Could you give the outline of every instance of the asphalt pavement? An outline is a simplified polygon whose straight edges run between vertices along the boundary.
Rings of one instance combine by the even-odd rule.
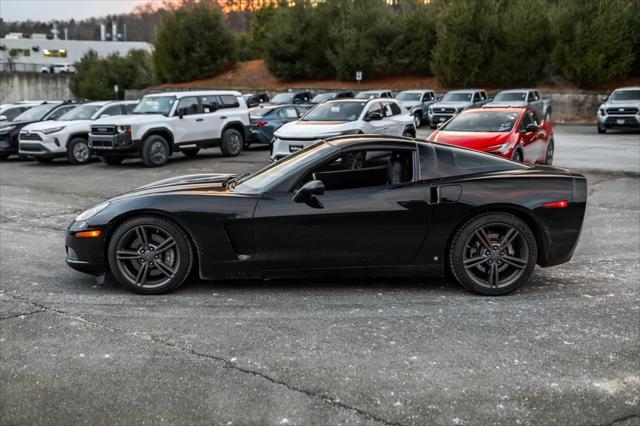
[[[530,424],[639,425],[640,416],[640,133],[596,135],[594,126],[556,126],[556,165],[583,172],[589,180],[589,200],[582,236],[574,257],[568,264],[546,269],[537,267],[529,283],[509,296],[490,298],[464,292],[454,281],[439,279],[355,279],[189,282],[173,293],[159,296],[139,296],[126,291],[110,278],[99,286],[92,277],[73,271],[64,264],[64,229],[79,212],[109,197],[152,181],[186,173],[249,171],[267,163],[268,151],[257,147],[229,160],[214,150],[206,151],[194,160],[178,155],[163,168],[147,169],[135,159],[116,167],[95,163],[77,168],[60,161],[50,165],[14,160],[0,163],[0,425],[29,424],[220,424],[224,425],[345,424],[420,425]]]

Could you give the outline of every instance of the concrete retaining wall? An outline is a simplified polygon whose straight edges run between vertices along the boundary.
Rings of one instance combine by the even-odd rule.
[[[34,73],[0,73],[0,103],[10,103],[25,100],[61,100],[72,99],[73,95],[69,88],[69,76]]]

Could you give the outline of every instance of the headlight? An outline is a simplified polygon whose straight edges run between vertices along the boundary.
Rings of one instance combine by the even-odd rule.
[[[0,128],[0,132],[8,132],[14,129],[15,129],[16,126],[8,126]]]
[[[106,208],[110,203],[109,202],[106,202],[99,204],[85,211],[78,216],[75,220],[78,221],[83,221],[88,219],[94,216]]]
[[[494,148],[489,151],[491,153],[497,153],[501,154],[505,152],[509,149],[509,142],[506,142],[504,143],[491,148]]]
[[[117,132],[120,134],[131,133],[131,126],[129,125],[118,125],[117,128]]]
[[[60,126],[58,127],[41,130],[45,134],[50,134],[58,132],[64,129],[66,127],[64,126]]]

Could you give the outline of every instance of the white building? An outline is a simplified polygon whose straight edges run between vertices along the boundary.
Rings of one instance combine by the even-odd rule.
[[[48,67],[57,64],[72,64],[79,61],[89,50],[95,50],[100,57],[105,57],[111,54],[117,53],[124,56],[131,50],[138,49],[151,52],[153,48],[151,44],[144,42],[119,41],[73,40],[59,39],[55,30],[52,35],[40,34],[27,35],[20,33],[9,33],[4,38],[0,38],[0,71],[35,72],[40,72],[44,65]]]

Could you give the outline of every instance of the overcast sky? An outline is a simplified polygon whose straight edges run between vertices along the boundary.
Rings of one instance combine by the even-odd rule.
[[[6,21],[25,21],[29,19],[36,21],[67,20],[73,18],[77,20],[92,17],[99,17],[114,14],[131,12],[135,6],[143,2],[145,0],[0,0],[0,17]]]

